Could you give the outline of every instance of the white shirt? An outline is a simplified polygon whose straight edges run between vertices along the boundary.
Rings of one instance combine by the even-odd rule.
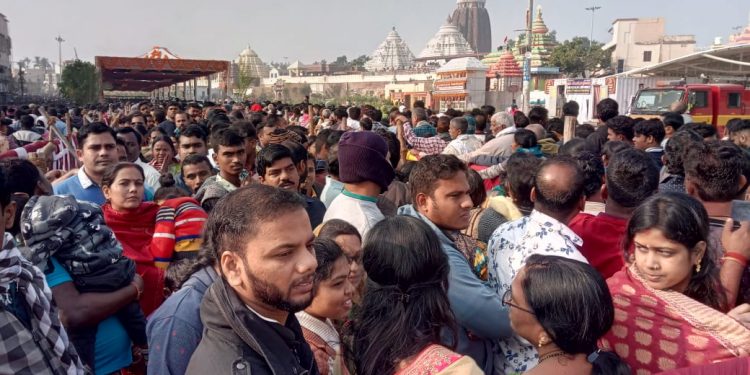
[[[496,138],[502,135],[515,133],[517,129],[515,125],[513,125],[502,130],[496,135],[495,136]]]
[[[140,166],[143,170],[145,178],[145,184],[151,188],[154,192],[160,188],[159,179],[161,175],[154,167],[147,163],[143,161],[139,157],[134,163]]]
[[[461,134],[455,139],[449,143],[443,151],[442,154],[453,155],[463,155],[468,154],[477,150],[482,147],[483,143],[477,138],[473,135],[465,134]]]
[[[377,206],[377,199],[352,193],[344,189],[331,203],[327,210],[323,220],[324,223],[329,220],[334,219],[340,219],[345,221],[356,227],[363,239],[367,232],[377,223],[385,219],[385,217]]]
[[[580,252],[576,246],[582,246],[582,240],[572,230],[562,223],[551,217],[538,211],[534,210],[530,216],[503,224],[494,232],[488,244],[488,270],[489,276],[488,283],[501,297],[509,289],[515,276],[523,267],[528,256],[535,254],[560,256],[587,263],[586,259]],[[536,348],[519,336],[515,335],[508,339],[500,340],[499,344],[501,356],[505,358],[505,374],[524,373],[538,364],[538,356]]]
[[[361,130],[361,126],[359,121],[358,120],[354,120],[350,118],[347,118],[347,126],[355,131],[357,131]]]

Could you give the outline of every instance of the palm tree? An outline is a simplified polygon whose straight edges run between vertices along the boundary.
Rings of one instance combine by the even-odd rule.
[[[48,59],[49,58],[43,57],[40,61],[41,66],[45,71],[51,68],[51,65]]]
[[[34,67],[37,68],[41,68],[41,58],[39,56],[35,56],[34,59]]]

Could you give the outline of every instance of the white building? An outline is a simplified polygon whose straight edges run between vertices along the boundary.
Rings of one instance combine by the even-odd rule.
[[[477,55],[463,35],[456,26],[452,24],[450,16],[444,25],[443,25],[428,43],[419,55],[417,60],[428,62],[435,62],[442,64],[453,58],[457,58]]]
[[[610,30],[613,39],[601,48],[605,50],[612,50],[612,60],[613,67],[617,73],[660,63],[684,56],[695,52],[695,39],[693,35],[665,35],[665,23],[664,18],[628,18],[626,19],[618,19],[614,21]]]
[[[411,67],[414,63],[414,56],[407,44],[396,31],[395,26],[387,37],[371,55],[370,60],[365,63],[365,69],[369,71],[392,71],[405,69]]]

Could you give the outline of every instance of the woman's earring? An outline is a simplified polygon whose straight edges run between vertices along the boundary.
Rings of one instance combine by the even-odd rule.
[[[701,269],[701,265],[699,262],[697,265],[696,263],[695,271],[696,269],[696,273],[700,273]]]

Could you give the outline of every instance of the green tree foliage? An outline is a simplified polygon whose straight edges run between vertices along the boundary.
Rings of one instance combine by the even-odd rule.
[[[558,45],[552,52],[550,59],[550,65],[559,67],[566,76],[571,78],[580,77],[586,77],[587,71],[589,74],[600,69],[606,69],[610,67],[611,54],[607,51],[602,50],[603,44],[595,41],[590,44],[589,39],[585,37],[575,37]]]
[[[365,63],[371,59],[368,55],[362,55],[351,61],[351,63],[352,67],[359,68],[364,68]]]
[[[99,88],[99,82],[95,66],[88,62],[77,60],[63,69],[61,79],[59,83],[59,88],[62,95],[66,98],[78,104],[87,104],[96,102],[98,98]]]
[[[342,56],[337,57],[334,63],[335,64],[340,65],[344,65],[348,63],[348,60],[346,56],[344,55]]]

